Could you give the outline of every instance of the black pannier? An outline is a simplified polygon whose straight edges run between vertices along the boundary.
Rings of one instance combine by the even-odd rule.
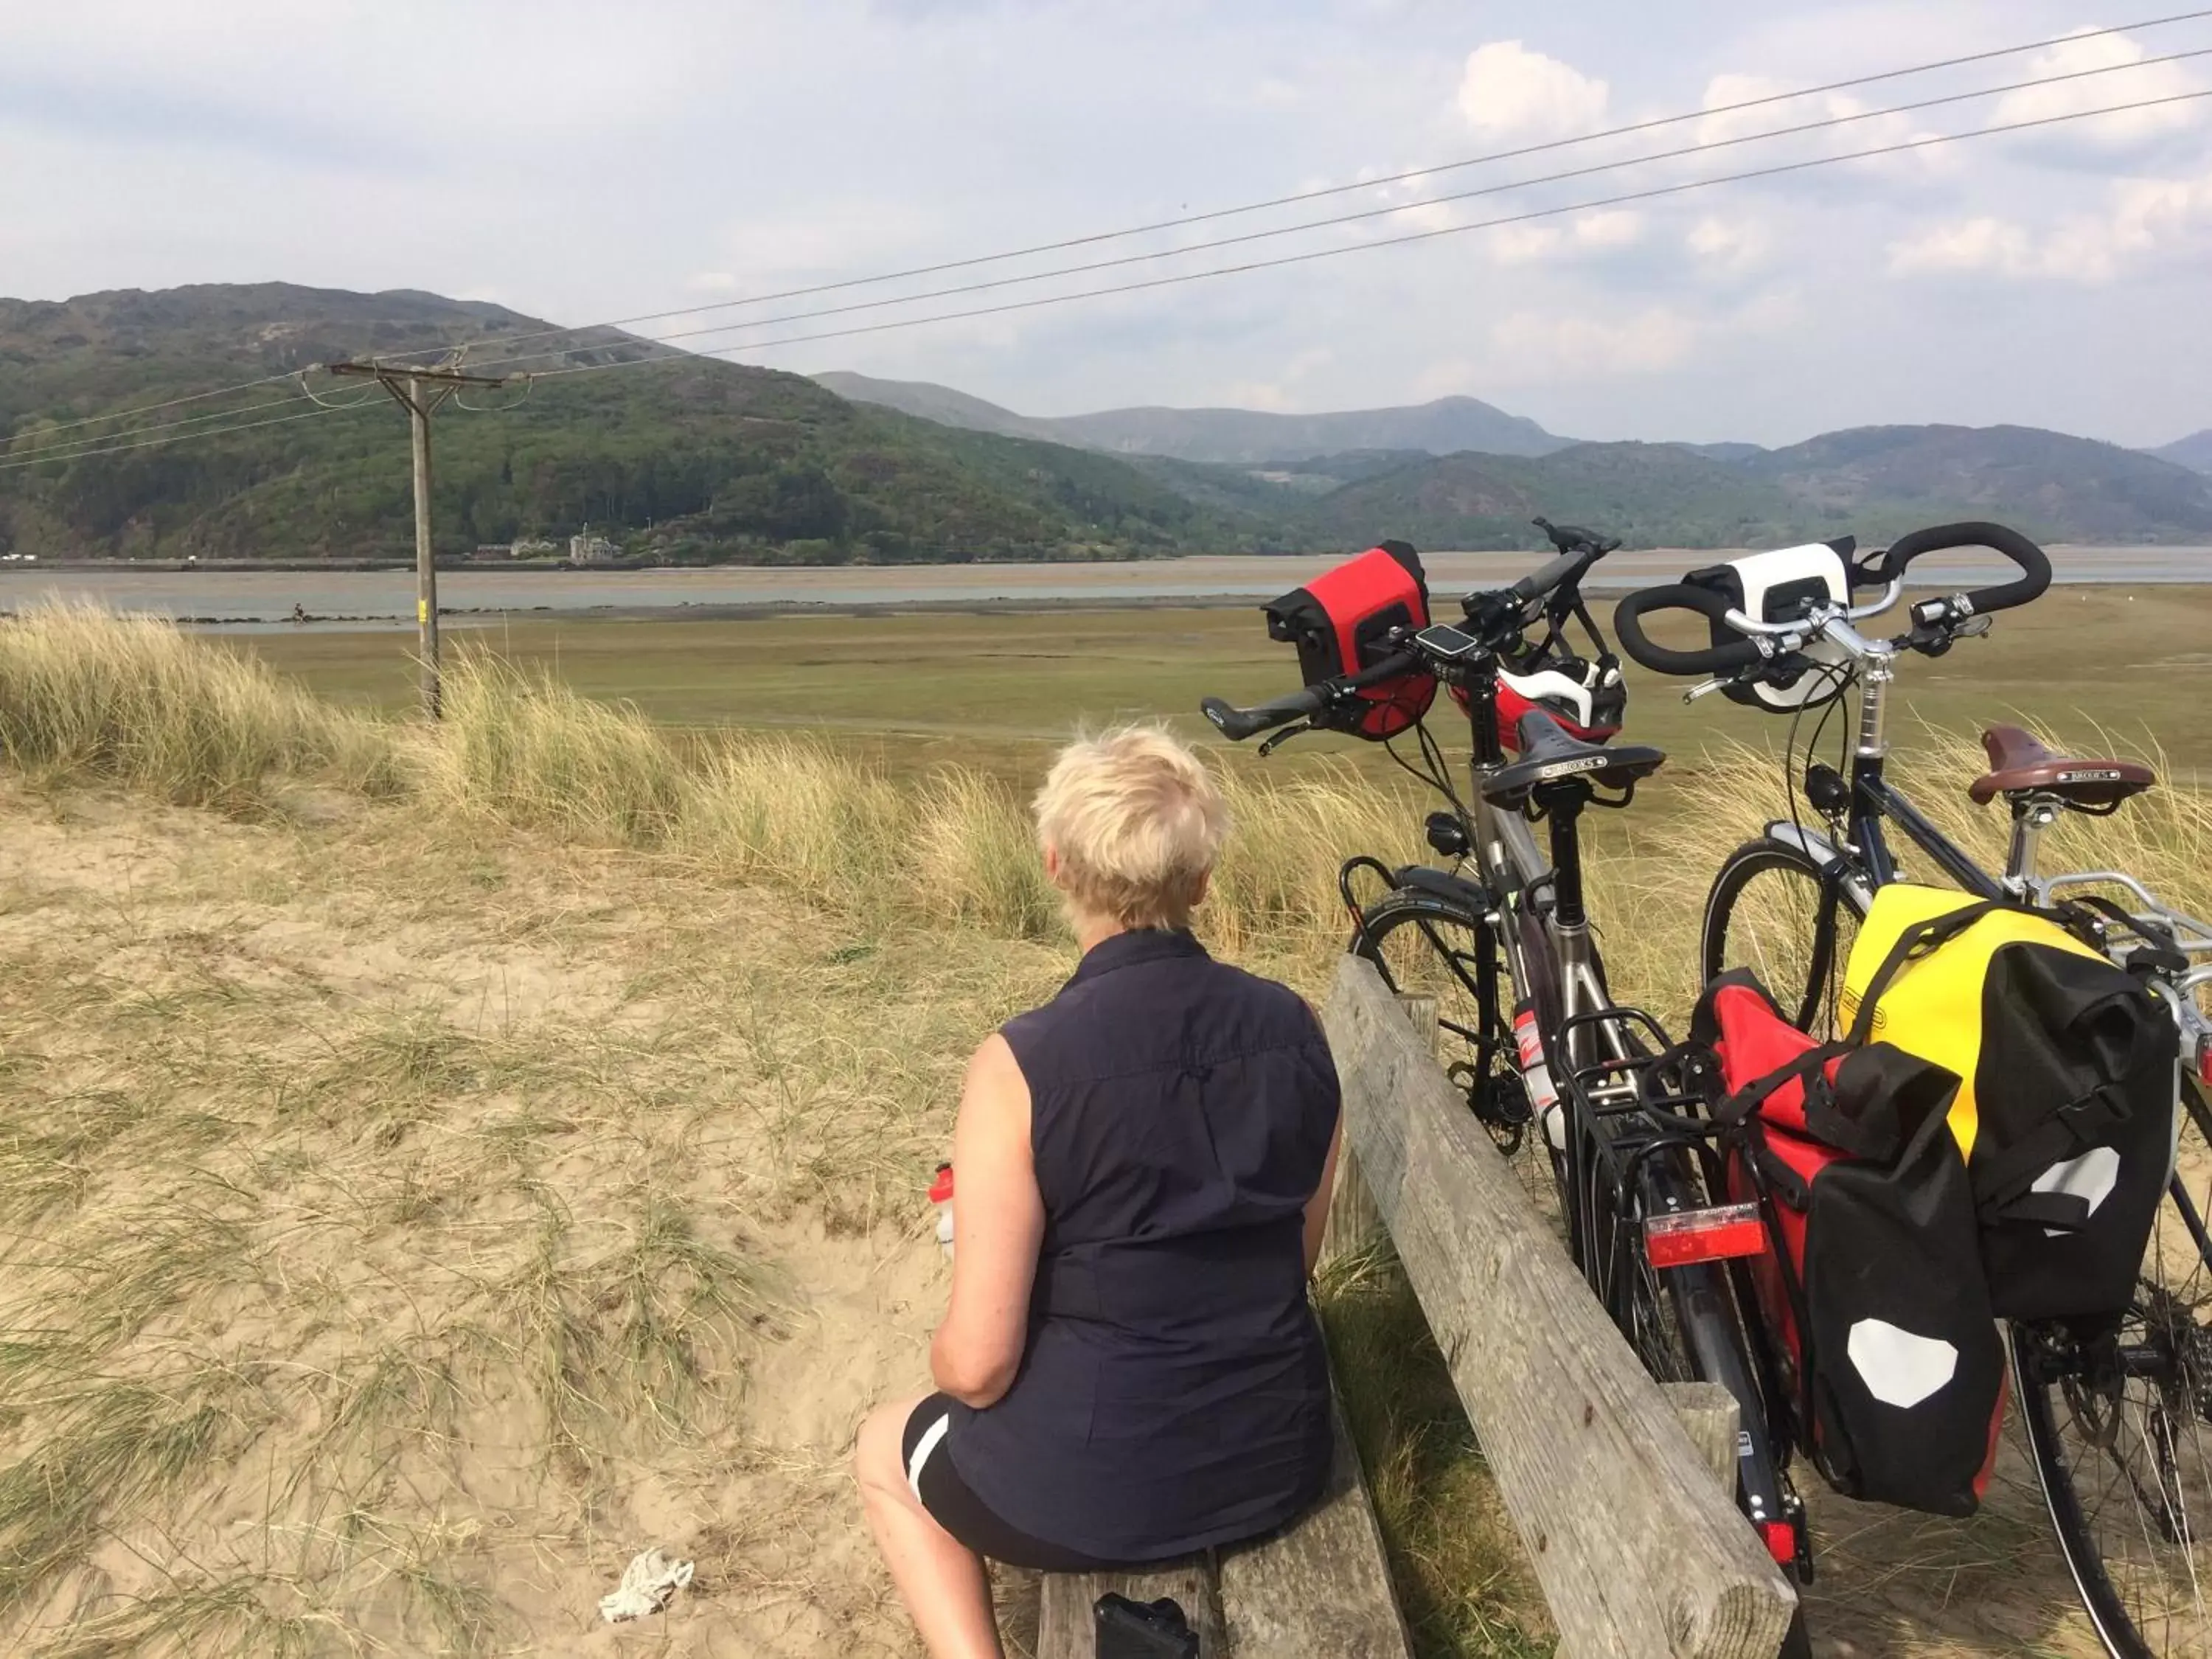
[[[1766,991],[1747,972],[1717,980],[1692,1016],[1692,1042],[1710,1047],[1719,1065],[1713,1115],[1729,1130],[1724,1149],[1732,1200],[1759,1203],[1768,1226],[1768,1249],[1750,1267],[1765,1328],[1778,1334],[1801,1446],[1834,1488],[1851,1498],[1958,1516],[1974,1513],[1989,1481],[2007,1390],[2002,1352],[1977,1249],[1975,1209],[1967,1172],[1946,1119],[1959,1083],[1955,1074],[1887,1045],[1820,1045],[1787,1023]]]

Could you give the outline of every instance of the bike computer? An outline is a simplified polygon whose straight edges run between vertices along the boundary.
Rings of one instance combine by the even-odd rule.
[[[1415,636],[1415,642],[1425,653],[1446,661],[1458,661],[1480,654],[1485,648],[1481,641],[1474,635],[1448,624],[1434,624],[1419,631]]]

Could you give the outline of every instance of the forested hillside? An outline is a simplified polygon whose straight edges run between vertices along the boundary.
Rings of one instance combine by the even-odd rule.
[[[589,526],[641,553],[672,559],[922,560],[1147,554],[1235,544],[1244,528],[1111,458],[1060,447],[969,433],[845,401],[801,376],[698,358],[647,363],[654,350],[621,335],[600,334],[562,357],[532,359],[529,368],[629,363],[605,373],[549,377],[509,410],[520,389],[483,395],[489,412],[450,411],[437,421],[435,514],[441,553],[529,536],[565,537]],[[361,410],[320,413],[283,381],[214,404],[152,414],[131,426],[49,433],[58,424],[335,359],[535,333],[549,325],[497,307],[405,292],[367,295],[270,285],[92,295],[62,305],[0,301],[0,430],[15,441],[0,464],[60,444],[61,459],[0,471],[0,544],[57,556],[375,556],[411,549],[410,464],[404,416],[380,396],[313,377],[328,397],[368,401]],[[210,409],[270,423],[191,441],[70,456],[67,440],[87,432],[122,441]]]
[[[1526,548],[1534,514],[1596,525],[1640,545],[1758,546],[1850,532],[1875,539],[1946,518],[1995,517],[2057,542],[2212,542],[2212,478],[2169,459],[2030,428],[1887,427],[1832,433],[1778,451],[1743,444],[1583,443],[1539,453],[1429,453],[1474,422],[1509,448],[1565,442],[1472,398],[1358,416],[1282,416],[1166,410],[1036,422],[937,386],[900,388],[930,419],[845,398],[805,377],[676,353],[604,330],[516,368],[599,368],[480,395],[436,422],[435,522],[441,554],[592,529],[640,560],[802,562],[1056,559],[1356,547],[1395,535],[1432,548]],[[266,284],[100,294],[58,304],[0,303],[0,550],[94,557],[393,557],[411,553],[410,474],[404,417],[371,386],[312,373],[330,360],[470,344],[472,367],[544,346],[550,325],[497,307],[400,290],[372,295]],[[1081,429],[1083,443],[1164,444],[1177,430],[1236,461],[1114,454],[1023,434]],[[260,377],[271,383],[110,424],[70,424]],[[1313,443],[1335,432],[1382,435],[1385,445],[1315,455]],[[302,398],[293,373],[348,407],[326,411]],[[872,398],[887,383],[825,376]]]

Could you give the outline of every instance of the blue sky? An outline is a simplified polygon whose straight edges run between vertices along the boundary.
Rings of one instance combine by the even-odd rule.
[[[98,289],[276,279],[359,289],[413,287],[488,299],[566,323],[702,303],[1118,228],[2158,13],[2030,0],[1990,3],[1445,3],[1443,0],[635,0],[620,9],[575,0],[81,0],[0,13],[0,292],[49,299]],[[1329,258],[1299,267],[992,319],[737,355],[751,362],[941,380],[1034,414],[1158,402],[1318,410],[1474,394],[1576,436],[1792,441],[1839,426],[1884,422],[2016,422],[2148,445],[2212,424],[2212,100]],[[1625,141],[1470,170],[1322,209],[1391,203],[1397,217],[1262,245],[1259,252],[1344,246],[1784,160],[2212,84],[2212,57],[1625,172],[1450,205],[1425,198],[1638,152]],[[1638,143],[1669,146],[2212,44],[2208,19],[1680,127]],[[1009,291],[1009,298],[1112,280],[1102,276]],[[1233,222],[1209,234],[1292,222],[1281,214]]]

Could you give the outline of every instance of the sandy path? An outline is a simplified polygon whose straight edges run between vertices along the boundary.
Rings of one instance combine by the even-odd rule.
[[[957,965],[923,941],[845,936],[753,894],[703,891],[627,863],[539,848],[408,845],[379,829],[263,829],[95,799],[55,805],[11,795],[0,803],[0,1067],[28,1066],[10,1120],[51,1142],[67,1101],[95,1086],[150,1087],[149,1029],[179,1088],[165,1108],[228,1116],[185,1160],[255,1201],[234,1206],[247,1272],[181,1290],[102,1361],[107,1370],[153,1370],[183,1348],[264,1378],[270,1405],[170,1492],[116,1504],[77,1563],[0,1625],[0,1649],[33,1652],[63,1625],[137,1620],[182,1578],[203,1601],[245,1587],[262,1607],[337,1622],[362,1651],[907,1656],[917,1651],[862,1531],[845,1462],[858,1419],[876,1399],[920,1388],[945,1277],[920,1198],[929,1146],[941,1143],[965,1043],[1060,971],[1054,952],[982,942]],[[651,1390],[617,1376],[600,1389],[632,1419],[590,1425],[573,1457],[548,1438],[544,1401],[507,1370],[485,1370],[436,1421],[394,1419],[374,1480],[330,1451],[331,1424],[366,1396],[364,1367],[475,1322],[504,1340],[501,1306],[469,1297],[460,1260],[494,1280],[536,1225],[523,1191],[545,1189],[574,1225],[575,1282],[609,1290],[564,1304],[571,1318],[621,1317],[610,1261],[643,1182],[664,1211],[759,1278],[767,1310],[721,1328],[708,1316],[682,1336],[702,1370],[681,1430],[654,1438]],[[104,1164],[0,1254],[0,1272],[166,1199],[177,1164],[156,1137],[112,1143]],[[659,1543],[697,1561],[698,1578],[664,1619],[611,1630],[594,1613],[631,1553]],[[359,1511],[405,1546],[290,1575],[271,1566],[272,1541]],[[245,1097],[271,1079],[297,1091],[312,1075],[334,1110],[291,1148]],[[465,1638],[391,1591],[389,1580],[428,1567],[483,1604]],[[325,1464],[345,1502],[306,1512],[271,1493]],[[0,1376],[0,1466],[32,1445]],[[19,1291],[0,1288],[6,1326],[67,1316],[60,1297],[30,1310]],[[258,1638],[228,1636],[120,1650],[257,1651]],[[360,1142],[365,1115],[388,1107],[395,1124]],[[184,1041],[224,1051],[192,1072]],[[653,1313],[670,1322],[688,1305],[672,1292]],[[331,1385],[292,1389],[283,1378],[311,1372]]]

